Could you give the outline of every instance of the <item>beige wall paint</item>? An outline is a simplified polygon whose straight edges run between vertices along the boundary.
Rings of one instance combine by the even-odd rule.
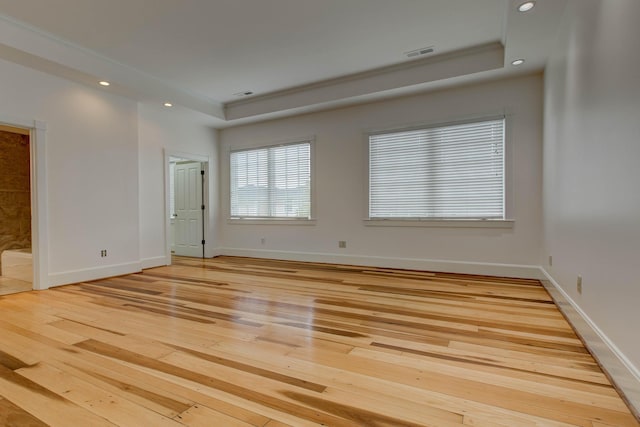
[[[544,155],[544,243],[540,262],[562,288],[640,373],[640,341],[637,327],[640,323],[638,266],[640,258],[640,169],[637,164],[640,157],[640,52],[635,45],[640,36],[637,19],[640,15],[640,3],[636,0],[600,1],[596,0],[580,0],[569,3],[556,46],[545,72]],[[575,288],[578,274],[583,277],[583,291],[580,295]],[[553,267],[547,264],[547,255],[553,255]],[[640,405],[640,386],[637,399]]]
[[[81,85],[5,61],[0,61],[0,117],[15,117],[24,121],[37,120],[46,123],[46,155],[48,195],[48,211],[42,212],[48,224],[49,236],[48,252],[50,280],[58,284],[90,277],[94,274],[115,274],[137,270],[139,260],[137,110],[135,102],[100,89]],[[100,249],[108,249],[109,257],[100,258]]]
[[[206,229],[207,255],[212,256],[217,243],[216,227],[219,215],[218,192],[218,163],[217,132],[205,123],[206,118],[202,114],[176,108],[170,109],[160,106],[141,103],[138,108],[139,114],[139,152],[141,252],[140,257],[147,266],[164,264],[166,243],[165,236],[166,219],[165,214],[165,150],[210,158],[207,177],[209,205],[207,211],[209,215],[205,222]]]
[[[539,74],[439,91],[408,97],[221,130],[221,207],[225,219],[221,223],[221,247],[248,251],[280,251],[344,255],[348,257],[368,257],[371,263],[389,265],[390,258],[443,260],[465,262],[520,264],[537,264],[541,237],[542,79]],[[472,116],[490,115],[505,111],[510,113],[508,185],[510,216],[516,221],[514,229],[459,228],[370,227],[363,223],[366,213],[366,168],[365,133],[371,129],[450,121]],[[238,225],[228,223],[228,152],[232,147],[258,145],[288,140],[315,135],[315,167],[314,184],[316,224],[311,226],[263,225]],[[338,249],[338,240],[347,240],[347,249]],[[263,236],[266,244],[260,244]]]

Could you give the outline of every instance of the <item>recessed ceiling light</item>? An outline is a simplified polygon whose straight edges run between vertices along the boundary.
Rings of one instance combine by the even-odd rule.
[[[522,12],[526,12],[529,11],[534,8],[535,4],[535,1],[529,1],[523,3],[518,7],[518,11]]]
[[[164,104],[165,107],[172,107],[173,105],[172,103],[166,102]]]
[[[103,86],[110,86],[110,83],[107,81],[100,81],[99,84]]]
[[[525,60],[523,59],[519,59],[512,61],[512,65],[516,66],[524,64]]]

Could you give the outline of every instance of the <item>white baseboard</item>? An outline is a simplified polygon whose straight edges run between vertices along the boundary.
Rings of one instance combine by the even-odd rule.
[[[141,259],[140,264],[141,262],[141,268],[143,269],[147,269],[167,265],[167,261],[166,256],[156,256],[158,257],[145,258]]]
[[[632,363],[552,277],[543,267],[539,268],[544,277],[541,281],[560,309],[575,329],[589,350],[614,383],[626,401],[635,413],[636,417],[640,419],[640,369]]]
[[[440,272],[522,278],[539,279],[544,278],[537,266],[489,263],[423,259],[411,258],[401,258],[321,253],[264,250],[233,248],[218,248],[216,252],[219,255],[237,256],[259,258],[340,264],[389,268],[409,269]]]
[[[142,270],[141,262],[133,262],[127,263],[83,269],[69,271],[49,274],[48,287],[70,284],[116,276],[129,274],[139,272]]]

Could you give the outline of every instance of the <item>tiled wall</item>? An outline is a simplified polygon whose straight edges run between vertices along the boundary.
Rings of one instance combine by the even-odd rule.
[[[30,171],[29,136],[0,131],[0,253],[6,249],[31,248],[31,220],[30,197]]]

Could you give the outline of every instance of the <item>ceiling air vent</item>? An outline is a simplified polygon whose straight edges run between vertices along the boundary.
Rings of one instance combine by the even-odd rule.
[[[246,91],[242,92],[235,93],[232,95],[239,97],[244,97],[248,96],[253,95],[253,92],[251,91]]]
[[[430,47],[426,47],[414,50],[407,52],[405,52],[405,56],[409,58],[413,58],[421,56],[435,52],[434,51],[434,46],[428,46]]]

